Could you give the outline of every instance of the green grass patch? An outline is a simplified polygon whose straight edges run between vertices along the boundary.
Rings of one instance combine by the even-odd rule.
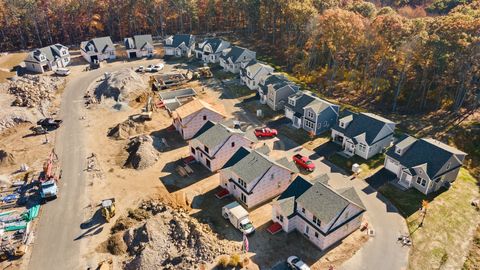
[[[247,86],[236,83],[229,83],[226,87],[230,93],[234,98],[246,98],[252,96],[253,96],[257,93],[254,91],[250,90]]]
[[[338,154],[335,154],[328,158],[331,162],[348,172],[353,173],[351,170],[352,165],[356,163],[360,165],[361,172],[357,177],[365,178],[373,174],[378,168],[384,164],[384,154],[378,154],[374,156],[367,160],[355,155],[349,158],[347,158]]]
[[[413,189],[403,192],[388,184],[378,190],[393,203],[406,218],[407,224],[413,243],[410,253],[409,269],[460,269],[464,264],[464,258],[467,254],[469,246],[464,244],[470,242],[472,234],[480,220],[478,213],[469,203],[478,196],[479,192],[476,180],[467,170],[462,168],[457,179],[449,190],[432,195],[426,196]],[[419,210],[423,199],[430,201],[422,227],[418,227],[422,219]]]
[[[215,78],[219,80],[225,80],[232,79],[238,76],[238,74],[236,74],[224,71],[222,68],[211,68],[211,70],[213,74],[214,78]]]
[[[283,114],[283,111],[274,111],[269,107],[265,104],[261,104],[258,100],[252,100],[254,101],[250,101],[241,103],[244,109],[250,113],[256,115],[257,111],[257,110],[261,109],[263,114],[263,116],[258,118],[265,121],[268,121],[280,116]]]

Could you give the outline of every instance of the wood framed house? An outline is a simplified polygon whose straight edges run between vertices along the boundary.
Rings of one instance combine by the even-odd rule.
[[[285,158],[275,161],[266,154],[267,152],[260,150],[253,150],[241,147],[231,158],[220,171],[220,179],[221,187],[226,189],[241,203],[248,208],[252,208],[270,200],[282,193],[293,180],[299,171],[293,162],[289,161]]]
[[[153,40],[151,35],[136,35],[131,38],[124,38],[124,44],[126,49],[127,55],[129,59],[148,57],[148,58],[153,57],[154,53],[154,47]]]
[[[363,215],[366,209],[356,191],[352,187],[335,190],[328,185],[328,176],[324,175],[310,182],[299,176],[290,185],[272,204],[272,218],[273,222],[278,223],[286,233],[296,230],[321,250],[325,250],[343,239],[356,230],[361,226]]]
[[[365,159],[367,159],[385,150],[392,144],[395,127],[395,123],[387,119],[371,113],[359,113],[347,112],[345,116],[341,117],[336,125],[332,127],[332,138],[334,142],[342,146],[343,152],[345,155],[350,156],[357,155]]]
[[[165,56],[183,57],[187,57],[187,58],[191,57],[194,53],[195,47],[195,37],[190,34],[176,34],[165,39],[164,44]]]
[[[276,111],[284,109],[285,105],[288,101],[288,97],[294,94],[299,91],[299,86],[298,86],[289,80],[283,75],[278,73],[274,73],[267,76],[261,80],[258,90],[260,98],[260,102],[263,104],[267,104],[272,110]]]
[[[70,62],[70,55],[69,51],[67,47],[60,44],[53,44],[55,45],[47,46],[42,48],[36,49],[28,54],[27,58],[24,61],[26,69],[33,72],[39,73],[43,73],[47,71],[54,71],[59,68],[63,68],[67,66]]]
[[[195,54],[197,59],[201,59],[205,63],[218,63],[223,51],[231,46],[229,42],[218,38],[210,38],[205,40],[201,43],[197,43],[195,47]]]
[[[252,61],[242,63],[240,70],[240,79],[241,83],[247,86],[251,90],[257,90],[261,81],[274,71],[274,68],[268,65],[259,62],[255,60],[250,60]]]
[[[222,54],[220,57],[220,65],[225,71],[233,73],[240,73],[241,63],[249,62],[256,59],[256,52],[250,50],[242,47],[234,46],[227,49],[223,50]]]
[[[326,131],[336,124],[339,114],[340,106],[331,103],[306,92],[300,91],[288,97],[288,101],[285,105],[285,116],[292,121],[292,125],[297,128],[302,128],[308,132],[311,132],[316,135]]]
[[[225,116],[221,113],[215,109],[209,104],[199,99],[195,99],[191,101],[184,104],[177,108],[172,112],[173,120],[173,124],[176,129],[181,135],[184,140],[190,139],[205,125],[207,121],[219,122],[224,120]]]
[[[252,132],[245,132],[239,129],[229,127],[225,124],[207,121],[194,137],[194,138],[189,141],[190,155],[212,172],[215,172],[222,168],[225,164],[237,151],[240,147],[249,148],[253,148],[258,141]]]
[[[110,37],[106,35],[106,37],[95,38],[91,40],[82,42],[80,46],[81,54],[88,63],[94,63],[106,60],[112,60],[116,58],[115,47]]]
[[[436,140],[428,138],[417,139],[413,137],[406,136],[387,151],[384,166],[389,171],[395,174],[398,180],[398,184],[406,188],[415,188],[425,194],[437,191],[442,187],[455,181],[466,156],[466,153],[456,149]]]

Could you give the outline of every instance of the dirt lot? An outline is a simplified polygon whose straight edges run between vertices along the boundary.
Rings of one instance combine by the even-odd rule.
[[[19,53],[11,53],[4,55],[0,55],[0,83],[1,83],[7,80],[6,79],[11,77],[15,75],[15,72],[12,72],[12,68],[13,68],[18,65],[26,58],[27,54],[28,53],[21,52]]]

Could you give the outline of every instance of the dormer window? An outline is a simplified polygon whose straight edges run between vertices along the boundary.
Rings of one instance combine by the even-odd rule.
[[[291,98],[290,100],[289,98],[289,103],[291,106],[295,106],[295,99]]]
[[[397,147],[395,152],[400,155],[401,155],[401,149]]]
[[[344,122],[339,122],[339,126],[343,128],[344,128]]]
[[[206,146],[204,146],[204,150],[207,154],[209,152],[209,148]]]

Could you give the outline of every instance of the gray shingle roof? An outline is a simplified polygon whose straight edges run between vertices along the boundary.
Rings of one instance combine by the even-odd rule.
[[[208,38],[203,42],[199,44],[197,44],[197,47],[201,48],[200,47],[199,45],[202,45],[202,50],[205,45],[209,44],[212,49],[213,53],[217,53],[219,49],[224,48],[229,46],[229,42],[223,40],[218,38]]]
[[[290,170],[291,172],[298,173],[299,171],[298,167],[297,167],[293,161],[289,161],[286,157],[284,157],[280,159],[275,162]]]
[[[152,45],[153,47],[153,40],[151,35],[136,35],[133,37],[134,43],[134,48],[139,49],[143,49],[144,46],[148,44]]]
[[[276,199],[282,211],[282,214],[289,218],[295,215],[296,199],[299,197],[313,185],[311,183],[300,176],[297,176],[295,179],[281,195]]]
[[[297,92],[288,98],[296,98],[295,106],[290,105],[288,102],[284,105],[294,111],[295,115],[299,116],[303,116],[304,108],[310,107],[314,112],[318,114],[326,109],[334,106],[338,108],[338,105],[335,105],[329,102],[314,96],[312,94],[304,92]]]
[[[241,67],[240,72],[241,76],[245,76],[253,80],[262,68],[270,68],[272,71],[273,73],[273,67],[257,61],[258,60],[252,59],[242,68]],[[248,76],[248,72],[246,71],[250,71],[251,76]]]
[[[66,46],[64,46],[60,44],[55,44],[53,45],[52,45],[36,49],[29,53],[27,60],[34,61],[40,61],[38,57],[42,54],[44,54],[47,60],[51,62],[55,60],[56,58],[60,58],[62,56],[58,54],[57,50],[59,50]]]
[[[295,91],[299,89],[300,88],[283,75],[278,73],[273,73],[268,76],[265,80],[264,84],[260,84],[260,89],[265,95],[268,91],[268,85],[272,85],[274,91],[276,91],[288,85],[292,87]]]
[[[442,143],[436,140],[430,139],[416,139],[412,137],[408,137],[396,144],[402,146],[408,143],[412,145],[401,155],[395,153],[396,147],[392,147],[387,151],[386,155],[393,158],[398,161],[404,166],[410,169],[417,166],[426,165],[426,174],[432,179],[444,172],[442,168],[449,159],[454,155],[466,155],[465,153]],[[451,168],[455,167],[461,164],[458,160],[456,164],[452,164]]]
[[[225,60],[228,60],[229,57],[233,63],[236,63],[239,59],[240,56],[246,51],[251,51],[247,49],[242,47],[236,46],[234,46],[229,49],[229,50],[225,55],[219,56]]]
[[[256,151],[251,151],[249,155],[246,156],[234,165],[228,169],[232,171],[240,178],[247,183],[251,183],[252,182],[259,177],[263,176],[274,164],[274,162],[270,160],[265,156]]]
[[[385,125],[393,122],[387,119],[374,114],[368,113],[358,113],[348,112],[349,115],[345,116],[352,119],[346,128],[340,127],[338,123],[331,129],[333,129],[343,133],[346,137],[353,138],[364,133],[366,141],[370,146],[374,141],[374,140]]]
[[[229,128],[221,124],[217,123],[206,130],[195,138],[210,149],[212,149],[216,147],[223,143],[234,134],[238,134],[245,135],[241,130]],[[207,123],[204,125],[212,125]]]
[[[104,36],[106,37],[94,38],[91,40],[86,42],[82,42],[82,46],[81,46],[83,50],[88,52],[89,50],[89,44],[93,44],[94,46],[94,51],[97,52],[101,52],[103,53],[107,47],[111,47],[114,48],[114,45],[110,37],[108,36]]]
[[[361,208],[365,210],[366,208],[361,200],[359,196],[353,187],[347,187],[349,188],[338,189],[337,192],[344,197]]]
[[[187,34],[176,34],[175,36],[174,34],[172,41],[172,45],[169,45],[165,44],[166,47],[172,47],[176,48],[182,44],[183,43],[185,43],[186,46],[189,47],[194,43],[195,39],[193,35]]]

